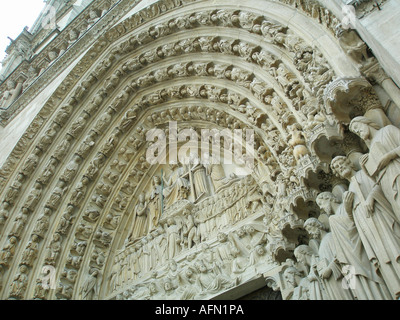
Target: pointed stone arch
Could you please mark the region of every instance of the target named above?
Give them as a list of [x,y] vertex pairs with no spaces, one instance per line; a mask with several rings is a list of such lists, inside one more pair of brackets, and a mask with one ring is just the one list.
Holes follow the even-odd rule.
[[[151,177],[159,169],[150,167],[145,158],[146,143],[145,134],[150,128],[164,125],[173,120],[189,125],[235,129],[253,128],[256,136],[257,166],[256,183],[264,197],[275,198],[275,202],[266,204],[263,212],[257,212],[254,223],[260,226],[263,215],[275,215],[274,228],[294,238],[285,237],[270,246],[271,265],[293,255],[293,250],[305,235],[300,230],[309,213],[306,202],[315,202],[315,195],[322,191],[318,184],[332,177],[315,177],[322,171],[327,171],[314,147],[322,137],[332,138],[325,131],[328,123],[336,128],[341,127],[329,103],[325,109],[324,92],[335,78],[361,76],[356,62],[345,55],[334,33],[334,17],[326,13],[320,23],[307,11],[314,6],[298,8],[275,1],[251,0],[239,8],[226,1],[216,4],[212,1],[161,1],[130,16],[106,32],[93,45],[49,99],[17,145],[2,171],[4,191],[0,195],[8,217],[1,226],[0,246],[7,252],[12,236],[17,239],[13,252],[1,266],[6,276],[1,293],[2,298],[83,299],[82,286],[88,280],[99,286],[92,298],[115,298],[116,294],[108,289],[115,257],[122,248],[127,230],[125,224],[132,221],[131,213],[140,193],[148,187]],[[54,291],[41,291],[37,281],[41,279],[43,266],[55,266],[57,283]],[[20,266],[25,266],[26,283],[16,292],[11,286],[20,272]],[[322,127],[320,135],[314,137],[316,127]],[[235,231],[245,226],[239,221]],[[335,101],[337,94],[333,93],[329,101]],[[309,189],[311,179],[314,189]]]

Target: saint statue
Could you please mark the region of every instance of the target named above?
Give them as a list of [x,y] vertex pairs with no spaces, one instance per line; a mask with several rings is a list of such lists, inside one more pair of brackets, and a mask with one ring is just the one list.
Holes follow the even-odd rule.
[[148,204],[145,198],[145,194],[143,192],[139,197],[139,201],[135,207],[134,218],[134,223],[132,232],[130,236],[130,240],[134,240],[144,235],[147,230],[146,231],[146,226],[148,211]]
[[91,269],[89,274],[86,279],[82,288],[82,299],[85,300],[94,300],[97,298],[98,294],[98,277],[99,273],[97,269]]
[[193,173],[193,182],[195,190],[195,196],[196,200],[200,199],[201,197],[208,196],[209,195],[209,191],[207,182],[205,166],[204,168],[203,164],[199,163],[200,164],[195,164],[195,165],[191,170]]
[[163,191],[164,199],[164,206],[168,207],[175,203],[178,199],[179,200],[187,199],[189,194],[190,186],[190,181],[188,169],[186,165],[180,167],[176,164],[171,164],[170,168],[172,172],[168,178],[163,178],[166,187]]
[[400,129],[392,125],[388,125],[382,128],[376,123],[365,117],[355,117],[350,124],[350,130],[364,140],[369,150],[369,154],[367,159],[365,159],[365,166],[370,176],[374,178],[381,187],[383,193],[391,205],[396,216],[397,222],[400,222],[400,199],[399,195],[400,185]]
[[165,226],[165,232],[167,236],[167,242],[168,242],[167,246],[168,259],[172,259],[176,256],[177,256],[180,251],[181,236],[180,238],[181,225],[176,220],[176,219],[169,217]]
[[[350,182],[349,188],[343,195],[343,203],[337,209],[335,214],[329,218],[330,226],[336,245],[337,260],[344,265],[349,265],[354,268],[356,284],[353,293],[357,299],[390,299],[390,293],[376,270],[381,267],[381,273],[391,266],[388,264],[392,260],[392,267],[397,267],[393,265],[399,254],[399,250],[394,250],[397,244],[395,235],[391,234],[394,221],[390,205],[381,192],[375,186],[375,182],[362,170],[356,172],[348,157],[338,156],[332,160],[331,167],[334,173],[340,177],[346,179]],[[386,282],[400,289],[398,279],[396,284]]]
[[11,285],[10,295],[14,297],[22,298],[23,295],[27,287],[28,281],[28,267],[22,264],[19,268],[19,272],[15,277]]
[[210,163],[207,165],[206,169],[206,173],[210,176],[213,183],[215,192],[216,192],[225,184],[225,180],[226,176],[223,166],[221,165],[219,161],[215,161],[212,159]]
[[302,290],[304,295],[302,298],[309,300],[326,300],[321,281],[316,275],[314,266],[317,253],[308,245],[300,245],[294,250],[294,254],[298,263],[297,264],[298,271],[302,271],[305,276],[300,282],[299,286]]
[[7,88],[4,92],[2,96],[0,98],[0,107],[3,109],[7,109],[18,97],[21,93],[22,89],[22,82],[17,83],[11,80],[10,79],[7,83]]
[[153,189],[150,195],[149,200],[148,209],[149,207],[149,219],[148,226],[149,226],[148,230],[149,232],[153,230],[158,224],[158,222],[161,216],[162,210],[162,193],[161,178],[158,176],[154,176],[153,179]]
[[[321,279],[322,284],[325,289],[326,299],[331,300],[354,300],[351,291],[343,288],[342,281],[344,276],[342,272],[341,267],[337,262],[336,257],[336,252],[335,243],[331,232],[326,231],[324,225],[317,218],[310,218],[305,222],[304,227],[311,237],[310,245],[317,253],[318,258],[314,266],[315,271]],[[324,192],[322,196],[317,197],[317,202],[322,206],[321,202],[324,202],[323,208],[330,208],[327,210],[331,210],[335,211],[340,204],[332,193]]]

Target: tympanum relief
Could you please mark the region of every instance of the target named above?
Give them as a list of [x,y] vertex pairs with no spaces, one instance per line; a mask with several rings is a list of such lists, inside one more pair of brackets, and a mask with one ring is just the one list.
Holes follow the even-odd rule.
[[[207,1],[158,1],[112,27],[100,37],[45,104],[0,172],[1,197],[0,216],[1,243],[0,260],[0,288],[2,297],[13,299],[212,299],[261,277],[285,299],[398,299],[399,205],[397,195],[398,128],[390,122],[369,81],[353,74],[345,77],[338,61],[355,70],[377,64],[357,34],[343,32],[337,19],[316,1],[272,1],[284,10],[301,15],[325,35],[328,42],[344,55],[337,59],[326,54],[326,48],[289,24],[281,23],[254,9],[233,10],[230,6],[217,8],[207,6]],[[201,136],[201,129],[253,130],[254,166],[245,168],[249,155],[234,149],[234,163],[197,161],[151,164],[145,154],[156,143],[147,136],[154,127],[164,133],[169,143],[173,138],[167,128],[170,122]],[[107,10],[105,6],[88,10],[85,19],[64,31],[65,41],[45,52],[40,65],[31,65],[28,79],[9,82],[0,102],[2,108],[9,108],[20,97],[39,86],[41,73],[61,66],[73,50],[84,47],[80,38],[102,29]],[[49,287],[42,281],[44,277],[53,284]],[[225,138],[225,143],[232,148],[233,141]]]
[[[150,277],[162,287],[158,290],[164,291],[171,284],[173,292],[179,287],[182,297],[193,298],[211,294],[235,286],[241,281],[240,277],[230,278],[229,273],[233,268],[238,275],[244,272],[249,265],[248,258],[252,261],[251,265],[255,268],[260,259],[267,259],[266,249],[267,241],[262,222],[242,227],[228,237],[229,229],[250,217],[259,217],[263,215],[264,206],[262,192],[251,176],[238,176],[232,167],[226,168],[221,164],[190,163],[181,165],[175,164],[168,165],[151,179],[151,185],[138,196],[131,219],[131,227],[123,247],[115,257],[116,265],[111,276],[110,293],[121,291],[124,287],[142,282]],[[209,261],[193,259],[192,266],[179,271],[182,275],[175,279],[173,284],[164,283],[162,275],[174,270],[162,270],[166,264],[175,265],[175,269],[180,269],[182,264],[176,265],[176,260],[181,260],[190,255],[195,255],[199,252],[210,256]],[[218,273],[213,273],[217,267],[209,266],[215,253],[221,260]],[[210,249],[208,244],[218,238],[226,249],[216,248]],[[253,253],[250,243],[251,239],[256,245]],[[156,299],[158,296],[148,291],[149,297]],[[142,291],[142,285],[138,285],[133,291]],[[184,281],[187,288],[181,286],[180,281]],[[198,287],[199,285],[202,293],[197,296]]]

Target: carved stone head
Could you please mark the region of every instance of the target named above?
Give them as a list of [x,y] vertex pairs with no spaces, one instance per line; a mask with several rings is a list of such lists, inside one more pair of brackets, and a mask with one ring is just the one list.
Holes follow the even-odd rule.
[[318,219],[314,218],[310,218],[305,222],[304,227],[311,237],[315,239],[320,239],[321,237],[321,231],[324,230],[324,226],[323,225]]
[[343,156],[337,156],[332,160],[331,164],[331,168],[334,174],[335,174],[340,177],[345,179],[350,180],[353,175],[353,166],[351,162],[347,157]]
[[7,89],[9,90],[13,90],[16,86],[16,85],[15,81],[11,80],[8,80],[7,83]]
[[323,192],[317,196],[316,202],[320,209],[326,213],[327,215],[331,215],[334,213],[332,207],[332,202],[335,203],[339,203],[339,201],[333,193],[329,192]]
[[307,245],[300,245],[294,250],[294,254],[298,262],[303,264],[305,265],[309,265],[310,258],[313,254],[312,248]]
[[361,116],[354,118],[350,123],[349,130],[359,136],[362,140],[367,141],[371,139],[371,135],[370,128],[377,130],[381,128],[378,124],[367,118],[362,116]]
[[257,254],[260,256],[264,255],[266,252],[265,248],[261,245],[257,245],[255,249]]
[[145,201],[145,194],[143,193],[139,195],[139,201],[140,203],[144,203]]
[[290,266],[292,267],[288,267],[284,272],[283,277],[288,288],[293,288],[297,287],[299,281],[298,280],[301,276],[301,275],[298,270],[294,267]]
[[220,232],[217,237],[219,242],[222,242],[220,243],[226,242],[228,238],[227,234]]

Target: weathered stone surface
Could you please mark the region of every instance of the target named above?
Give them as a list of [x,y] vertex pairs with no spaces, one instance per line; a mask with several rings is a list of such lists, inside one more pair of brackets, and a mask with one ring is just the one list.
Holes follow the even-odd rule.
[[[338,18],[316,1],[247,1],[245,7],[234,7],[231,1],[121,1],[111,7],[108,1],[94,0],[34,58],[14,70],[8,83],[0,85],[4,138],[0,143],[0,299],[118,299],[285,299],[399,299],[400,206],[397,196],[399,171],[399,130],[393,108],[382,105],[383,96],[390,97],[396,105],[399,92],[357,34],[342,29]],[[46,32],[37,26],[29,42],[37,44],[44,40]],[[68,6],[60,6],[58,10],[68,12]]]

